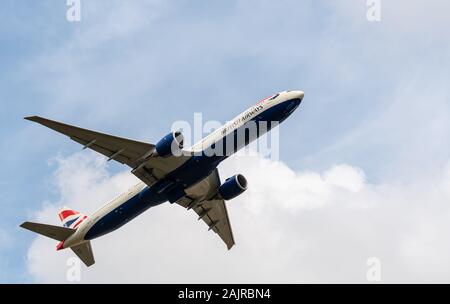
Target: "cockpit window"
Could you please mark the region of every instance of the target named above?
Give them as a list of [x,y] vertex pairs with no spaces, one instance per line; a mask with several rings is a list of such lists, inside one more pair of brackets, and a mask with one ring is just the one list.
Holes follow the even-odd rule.
[[270,97],[267,97],[263,99],[256,103],[256,105],[258,105],[267,101],[270,101],[278,97],[280,95],[279,93]]
[[275,95],[270,98],[269,101],[272,100],[273,100],[279,96],[280,94],[279,93]]

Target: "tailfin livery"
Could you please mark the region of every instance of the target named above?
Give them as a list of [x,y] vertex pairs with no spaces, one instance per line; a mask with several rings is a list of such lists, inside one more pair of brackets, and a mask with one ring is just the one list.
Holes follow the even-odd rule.
[[63,207],[58,214],[61,221],[64,227],[75,229],[79,226],[79,224],[87,218],[87,216],[78,212],[67,207]]

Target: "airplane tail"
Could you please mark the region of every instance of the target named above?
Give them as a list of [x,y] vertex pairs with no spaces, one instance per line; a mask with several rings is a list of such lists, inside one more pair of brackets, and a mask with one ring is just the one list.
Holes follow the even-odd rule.
[[75,229],[77,228],[79,224],[84,221],[87,217],[87,216],[67,207],[63,207],[58,214],[61,221],[64,227]]
[[[63,226],[64,227],[45,224],[29,222],[24,222],[20,227],[53,239],[61,242],[57,246],[57,250],[60,250],[64,248],[64,241],[76,232],[76,228],[88,217],[65,206],[58,214]],[[73,251],[88,267],[94,264],[95,262],[90,241],[87,241],[74,246],[70,247]]]

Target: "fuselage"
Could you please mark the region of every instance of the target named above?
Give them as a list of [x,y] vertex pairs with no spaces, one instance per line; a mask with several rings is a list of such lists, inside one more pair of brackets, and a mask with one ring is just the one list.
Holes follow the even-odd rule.
[[94,239],[117,229],[148,209],[168,201],[173,202],[178,198],[173,196],[194,186],[209,175],[223,160],[285,120],[301,103],[304,93],[300,91],[284,91],[262,100],[207,136],[203,139],[186,150],[191,156],[185,163],[150,187],[141,182],[131,188],[127,191],[101,207],[89,216],[78,226],[77,231],[62,243],[62,248],[67,248],[86,241]]

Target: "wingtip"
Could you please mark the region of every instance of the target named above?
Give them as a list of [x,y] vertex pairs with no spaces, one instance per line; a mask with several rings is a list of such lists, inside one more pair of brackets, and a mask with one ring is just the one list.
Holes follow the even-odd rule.
[[23,118],[26,120],[33,121],[39,120],[38,119],[41,117],[37,116],[28,116]]

